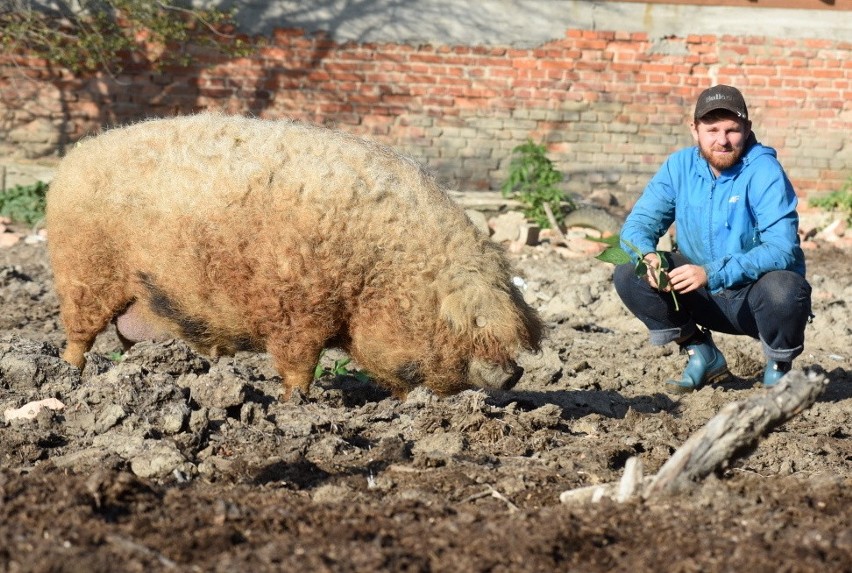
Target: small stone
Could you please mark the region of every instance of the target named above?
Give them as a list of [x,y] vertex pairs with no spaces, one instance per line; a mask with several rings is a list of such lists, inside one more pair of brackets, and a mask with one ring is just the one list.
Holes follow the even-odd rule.
[[834,221],[827,226],[821,231],[817,233],[816,238],[829,242],[836,242],[845,235],[848,229],[848,225],[845,220],[841,218]]
[[519,227],[519,232],[517,242],[523,245],[533,246],[539,244],[540,227],[526,223]]
[[16,233],[3,232],[5,233],[0,233],[0,248],[6,248],[11,247],[17,244],[21,240],[21,236]]
[[16,409],[8,409],[4,411],[4,418],[6,422],[16,419],[32,420],[36,418],[42,409],[61,410],[64,408],[64,404],[57,399],[53,398],[49,398],[43,400],[35,401],[28,403],[21,407]]
[[314,492],[312,496],[313,503],[330,504],[345,502],[351,498],[351,490],[345,486],[330,484],[318,487]]
[[595,256],[601,252],[606,248],[606,244],[598,241],[594,241],[587,239],[584,237],[574,237],[569,239],[568,240],[568,246],[569,250],[589,256]]
[[130,469],[136,475],[143,478],[163,478],[171,474],[176,469],[187,461],[174,445],[166,442],[157,442],[153,440],[149,440],[144,449],[130,459]]
[[24,243],[28,245],[32,245],[44,243],[46,240],[46,236],[39,234],[29,234],[24,237]]
[[120,405],[114,404],[110,404],[103,409],[95,421],[93,431],[97,434],[101,434],[107,431],[116,425],[126,416],[126,412]]
[[496,242],[516,241],[519,237],[521,227],[527,223],[523,213],[516,211],[511,211],[497,216],[488,223],[495,230],[490,239]]

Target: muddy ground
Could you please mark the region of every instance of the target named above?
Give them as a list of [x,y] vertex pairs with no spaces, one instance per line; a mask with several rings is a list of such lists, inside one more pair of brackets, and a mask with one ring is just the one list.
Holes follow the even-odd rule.
[[[761,393],[762,360],[757,341],[718,335],[734,376],[729,382],[685,395],[668,394],[664,380],[679,375],[685,360],[673,348],[650,348],[641,325],[626,313],[612,290],[610,265],[543,244],[511,255],[527,285],[526,295],[547,321],[550,334],[542,355],[523,357],[526,374],[514,392],[467,392],[444,400],[418,389],[403,402],[355,376],[323,376],[308,395],[280,403],[278,379],[263,354],[214,360],[194,353],[180,342],[139,344],[121,358],[115,334],[102,334],[82,375],[58,358],[63,341],[43,242],[0,249],[0,412],[49,397],[63,402],[64,410],[44,409],[34,420],[0,421],[0,571],[579,571],[852,571],[852,437],[849,428],[852,382],[850,251],[819,242],[807,251],[816,318],[807,331],[806,350],[795,366],[825,373],[830,383],[816,404],[759,442],[751,452],[683,494],[658,499],[563,506],[558,497],[566,489],[619,480],[628,457],[639,456],[647,473],[655,472],[678,446],[727,404]],[[331,370],[340,355],[330,352],[323,361]]]

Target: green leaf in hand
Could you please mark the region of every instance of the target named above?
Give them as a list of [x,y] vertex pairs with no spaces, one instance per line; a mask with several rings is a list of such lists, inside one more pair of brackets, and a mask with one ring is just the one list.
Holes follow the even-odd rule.
[[[602,261],[616,265],[630,263],[632,260],[630,256],[621,246],[622,240],[618,235],[593,240],[607,244],[609,246],[595,258]],[[670,284],[667,274],[668,266],[667,260],[660,251],[657,251],[660,265],[655,272],[658,291],[663,292]],[[648,272],[648,265],[644,260],[642,252],[634,245],[623,239],[623,243],[636,254],[637,260],[634,269],[635,275],[640,278],[644,277]],[[674,302],[675,310],[679,312],[679,305],[675,291],[670,290]]]
[[594,258],[602,261],[616,265],[630,263],[631,259],[629,255],[619,247],[608,247]]

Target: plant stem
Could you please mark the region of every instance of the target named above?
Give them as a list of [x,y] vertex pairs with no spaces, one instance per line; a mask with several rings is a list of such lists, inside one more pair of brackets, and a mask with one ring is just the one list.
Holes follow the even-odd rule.
[[676,294],[674,290],[672,290],[671,293],[674,302],[675,310],[675,311],[679,311],[679,304],[677,299]]

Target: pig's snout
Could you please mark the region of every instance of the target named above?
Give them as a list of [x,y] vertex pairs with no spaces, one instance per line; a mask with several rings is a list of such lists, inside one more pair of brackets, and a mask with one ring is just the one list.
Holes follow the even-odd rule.
[[477,360],[473,360],[470,364],[469,371],[469,381],[472,386],[482,388],[493,389],[508,390],[514,387],[524,373],[524,369],[518,365],[514,361],[510,361],[506,366]]

